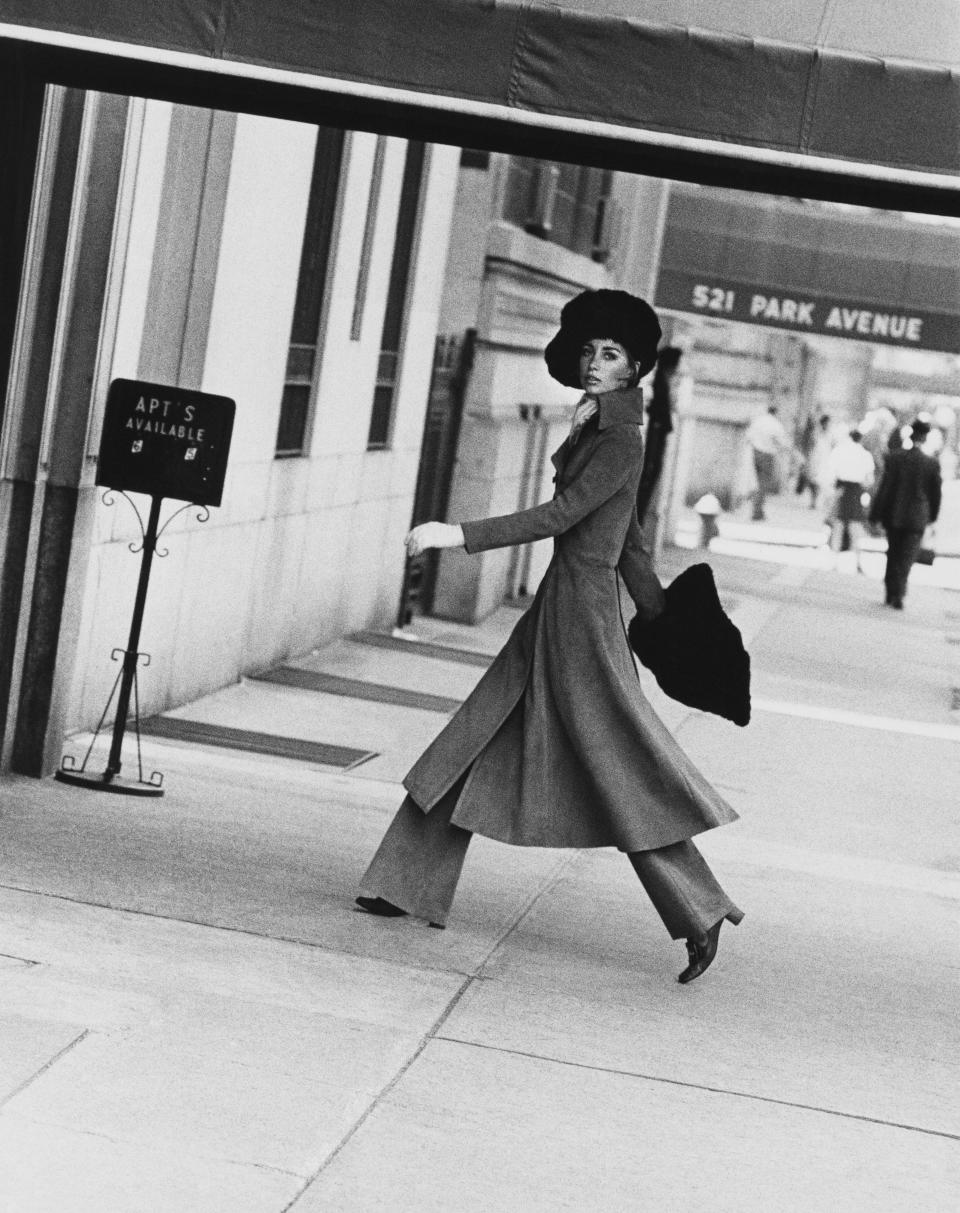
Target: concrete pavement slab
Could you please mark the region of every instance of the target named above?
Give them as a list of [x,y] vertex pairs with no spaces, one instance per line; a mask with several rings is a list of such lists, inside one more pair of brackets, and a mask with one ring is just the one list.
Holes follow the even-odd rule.
[[[477,839],[454,911],[461,930],[444,934],[408,920],[384,922],[353,911],[357,884],[402,796],[397,787],[278,763],[228,759],[223,753],[190,752],[156,746],[144,747],[151,762],[161,761],[169,780],[165,797],[138,803],[133,811],[125,798],[49,782],[13,781],[3,816],[6,843],[0,858],[0,884],[101,906],[317,946],[334,951],[462,972],[474,972],[540,886],[570,859],[568,852],[512,848]],[[0,925],[0,951],[16,951],[4,943],[4,929]]]
[[604,879],[584,880],[579,869],[545,893],[485,967],[484,980],[467,991],[441,1029],[442,1037],[819,1108],[960,1137],[960,1030],[951,1009],[955,994],[952,972],[943,969],[944,941],[950,937],[958,903],[871,886],[846,891],[839,905],[832,886],[803,873],[719,869],[723,878],[749,910],[742,926],[722,931],[720,954],[711,972],[687,989],[673,979],[686,960],[682,948],[666,942],[627,874],[598,858],[583,865],[604,869]]
[[156,999],[148,990],[132,988],[120,977],[105,975],[95,969],[71,968],[64,965],[53,966],[45,964],[38,966],[30,978],[8,979],[0,988],[0,1006],[5,1014],[25,1016],[50,1025],[83,1026],[86,1030],[107,1031],[123,1031],[149,1017],[153,1011]]
[[404,1032],[266,1004],[197,997],[160,1005],[149,1021],[120,1035],[91,1034],[6,1104],[6,1110],[27,1120],[152,1148],[158,1146],[203,1158],[248,1163],[306,1177],[320,1164],[408,1058],[427,1026],[422,1022]]
[[[41,964],[63,982],[84,979],[101,991],[104,1003],[113,1005],[119,993],[132,1014],[121,1026],[154,1018],[173,997],[218,996],[413,1032],[436,1019],[463,981],[461,975],[384,961],[147,915],[125,913],[47,896],[0,890],[0,937],[18,943],[28,939]],[[7,997],[20,1003],[29,978],[9,979],[0,990],[0,1010],[6,1011]],[[75,1013],[67,1007],[71,1024]]]
[[504,604],[476,624],[466,624],[451,620],[423,616],[415,618],[409,628],[403,629],[413,637],[434,643],[486,652],[493,657],[501,649],[519,620],[524,605]]
[[689,717],[679,730],[679,740],[742,815],[744,830],[759,838],[865,858],[897,861],[947,871],[960,871],[960,833],[956,807],[960,800],[960,744],[954,742],[758,711],[749,727],[733,739],[721,722],[703,716]]
[[[311,1175],[407,1061],[462,986],[463,976],[386,963],[138,914],[127,914],[50,897],[2,890],[0,900],[4,945],[19,948],[28,940],[36,965],[0,988],[0,1037],[18,1060],[19,1068],[3,1067],[11,1087],[2,1112],[15,1120],[67,1132],[69,1142],[107,1141],[116,1146],[112,1166],[135,1150],[176,1154],[182,1165],[173,1169],[173,1199],[183,1200],[179,1181],[202,1164],[237,1163],[303,1177]],[[82,986],[87,999],[65,998],[60,1015],[73,1019],[81,1008],[96,1025],[81,1031],[54,1021],[55,1007],[31,980],[50,976],[48,995]],[[49,1019],[22,1027],[6,1010],[6,1002],[23,1003],[32,995]],[[103,1211],[128,1212],[109,1176],[88,1192],[100,1191]],[[187,1200],[164,1209],[234,1208],[227,1203],[192,1204]],[[283,1209],[294,1189],[284,1184],[285,1201],[259,1208]],[[128,1012],[124,1022],[115,1014],[118,1000]],[[68,1200],[47,1209],[74,1209]]]
[[0,1016],[0,1107],[63,1053],[81,1039],[84,1033],[74,1026],[54,1023],[4,1012]]
[[494,1209],[540,1213],[602,1213],[615,1209],[682,1210],[686,1213],[808,1213],[812,1210],[861,1209],[881,1213],[919,1209],[947,1213],[960,1173],[956,1143],[922,1133],[675,1084],[437,1040],[428,1047],[293,1208],[299,1213],[333,1209],[353,1213],[379,1208],[417,1209],[418,1213],[479,1212]]
[[774,623],[753,640],[752,659],[759,673],[754,680],[753,695],[862,711],[893,717],[946,722],[950,721],[951,689],[960,682],[960,654],[945,643],[946,625],[940,638],[930,637],[928,625],[918,624],[876,603],[869,603],[870,610],[849,620],[847,629],[824,629],[823,606],[801,604],[781,608]]
[[302,1179],[260,1167],[223,1162],[153,1145],[132,1144],[69,1129],[38,1124],[6,1112],[0,1114],[0,1212],[7,1213],[189,1213],[272,1213],[286,1208],[302,1185]]

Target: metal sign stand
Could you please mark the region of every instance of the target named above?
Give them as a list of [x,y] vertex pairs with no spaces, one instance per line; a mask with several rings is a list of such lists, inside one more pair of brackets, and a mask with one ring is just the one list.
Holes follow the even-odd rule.
[[[113,649],[111,656],[114,661],[122,654],[123,662],[82,763],[78,767],[73,755],[65,755],[54,777],[61,782],[122,794],[145,796],[163,796],[163,776],[155,770],[145,781],[142,766],[137,670],[142,658],[145,666],[150,664],[150,655],[139,650],[140,635],[153,556],[164,558],[168,553],[166,549],[158,550],[157,540],[173,519],[186,510],[196,507],[200,512],[197,520],[204,523],[210,516],[206,507],[191,503],[180,508],[158,529],[162,497],[153,494],[146,527],[136,506],[126,493],[121,492],[135,512],[142,532],[142,544],[130,544],[131,552],[143,551],[127,649]],[[110,750],[106,767],[100,775],[87,771],[87,764],[119,685],[119,690]],[[137,744],[138,778],[121,778],[121,750],[130,712],[131,691],[134,699],[134,722]],[[111,489],[101,498],[106,505],[113,505]]]

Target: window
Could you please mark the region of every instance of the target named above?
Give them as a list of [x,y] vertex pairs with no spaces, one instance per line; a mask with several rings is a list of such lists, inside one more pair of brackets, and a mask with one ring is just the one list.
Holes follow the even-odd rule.
[[463,168],[470,168],[485,171],[489,169],[491,155],[489,151],[465,148],[461,150],[460,165]]
[[504,218],[533,234],[598,261],[604,261],[608,250],[607,229],[613,216],[610,198],[612,172],[608,170],[511,156],[504,200]]
[[276,454],[281,457],[303,454],[315,370],[320,327],[343,150],[344,131],[320,127],[318,133],[308,205],[291,334],[276,443]]
[[388,288],[387,301],[368,440],[368,449],[384,449],[388,446],[399,366],[409,281],[426,149],[423,142],[411,141],[408,145],[401,190],[395,242]]

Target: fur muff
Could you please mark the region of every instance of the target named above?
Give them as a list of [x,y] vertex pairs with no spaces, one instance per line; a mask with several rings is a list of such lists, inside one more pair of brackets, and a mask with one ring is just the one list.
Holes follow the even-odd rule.
[[688,706],[720,715],[742,727],[750,721],[750,661],[739,631],[726,614],[720,602],[710,565],[701,563],[686,568],[665,590],[665,610],[650,623],[634,618],[628,630],[631,646],[644,666],[651,670],[664,693]]

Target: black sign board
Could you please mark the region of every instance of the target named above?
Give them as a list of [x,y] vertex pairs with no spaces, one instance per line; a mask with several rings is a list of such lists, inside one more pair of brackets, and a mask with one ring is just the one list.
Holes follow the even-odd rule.
[[135,380],[117,379],[110,384],[102,430],[96,484],[114,489],[177,499],[201,505],[220,506],[235,412],[235,401],[226,397]]

